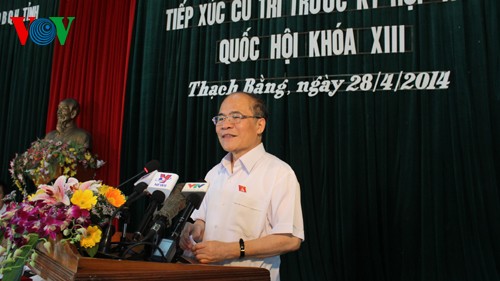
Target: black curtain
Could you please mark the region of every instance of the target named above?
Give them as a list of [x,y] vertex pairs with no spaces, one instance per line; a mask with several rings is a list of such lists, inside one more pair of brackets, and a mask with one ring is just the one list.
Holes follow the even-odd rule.
[[[50,86],[50,78],[52,62],[53,44],[42,46],[36,44],[28,38],[25,45],[21,45],[14,27],[9,21],[10,15],[17,16],[24,16],[24,8],[31,13],[37,14],[38,18],[46,18],[57,15],[59,1],[16,1],[0,1],[0,102],[0,148],[2,152],[0,156],[0,177],[6,182],[10,182],[9,164],[16,154],[24,152],[32,142],[39,138],[43,138],[45,134],[45,126]],[[29,30],[27,21],[25,26]]]

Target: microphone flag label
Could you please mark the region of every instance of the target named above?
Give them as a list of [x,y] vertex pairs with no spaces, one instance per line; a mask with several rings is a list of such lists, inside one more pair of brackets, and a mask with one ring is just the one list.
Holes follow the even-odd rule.
[[162,191],[165,195],[167,199],[168,197],[174,188],[179,178],[180,177],[176,174],[172,173],[168,173],[156,171],[151,179],[151,180],[148,186],[147,191],[152,194],[155,190],[157,190]]
[[157,180],[159,184],[165,184],[168,180],[172,178],[172,175],[170,174],[161,173],[159,178]]
[[209,184],[205,182],[189,182],[185,184],[182,190],[182,192],[205,192],[208,190]]

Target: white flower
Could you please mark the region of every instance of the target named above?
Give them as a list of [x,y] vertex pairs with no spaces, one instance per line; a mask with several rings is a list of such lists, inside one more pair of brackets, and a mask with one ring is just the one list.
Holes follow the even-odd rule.
[[103,167],[102,166],[106,163],[102,160],[97,160],[97,168]]

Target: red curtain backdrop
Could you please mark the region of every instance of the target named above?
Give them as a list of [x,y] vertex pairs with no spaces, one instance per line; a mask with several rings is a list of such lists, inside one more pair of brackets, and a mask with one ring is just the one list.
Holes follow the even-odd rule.
[[89,0],[83,1],[61,0],[60,5],[59,16],[65,17],[74,16],[65,45],[61,46],[56,39],[53,61],[47,123],[47,132],[55,129],[57,118],[56,114],[58,103],[65,98],[72,97],[79,101],[81,109],[80,114],[77,118],[77,125],[91,133],[93,140],[93,152],[98,154],[106,163],[97,173],[97,179],[103,180],[105,184],[115,185],[119,183],[121,140],[128,62],[134,17],[136,4],[136,0],[105,1],[99,0]]

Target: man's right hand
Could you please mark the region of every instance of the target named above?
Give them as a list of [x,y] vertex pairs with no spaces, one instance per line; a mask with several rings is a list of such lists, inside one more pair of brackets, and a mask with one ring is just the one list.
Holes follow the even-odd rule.
[[181,233],[179,244],[182,250],[191,250],[193,246],[194,248],[195,243],[193,243],[193,240],[197,242],[198,242],[202,241],[203,237],[204,229],[204,222],[199,220],[197,220],[194,224],[190,223],[189,222],[185,224],[184,228]]

